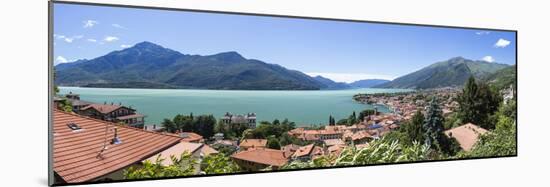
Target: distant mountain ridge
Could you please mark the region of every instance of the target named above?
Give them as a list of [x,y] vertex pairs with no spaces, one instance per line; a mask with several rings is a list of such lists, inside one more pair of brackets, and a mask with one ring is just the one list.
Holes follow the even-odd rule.
[[503,64],[469,60],[461,57],[456,57],[446,61],[438,62],[419,70],[393,80],[373,79],[360,80],[352,83],[337,82],[325,77],[319,76],[311,77],[297,70],[291,70],[276,64],[271,64],[258,60],[245,58],[237,52],[232,51],[209,55],[189,55],[149,42],[140,42],[129,48],[113,51],[105,55],[92,59],[84,59],[69,63],[63,63],[55,66],[56,74],[55,83],[60,86],[101,87],[106,88],[162,88],[175,89],[182,88],[236,90],[304,90],[370,88],[405,88],[420,89],[463,85],[470,75],[483,80],[496,72],[510,66]]
[[355,81],[349,84],[348,85],[352,87],[359,88],[371,88],[378,85],[385,83],[390,82],[390,80],[380,79],[364,79],[366,80],[361,80]]
[[482,79],[485,77],[509,66],[510,65],[496,63],[492,63],[484,61],[477,61],[466,59],[462,57],[456,57],[445,61],[438,62],[414,72],[397,78],[392,81],[375,86],[378,88],[398,88],[419,89],[423,89],[443,87],[462,86],[470,76],[474,76],[475,78]]
[[228,52],[205,56],[197,55],[186,55],[150,42],[141,42],[129,48],[111,52],[106,55],[89,60],[84,60],[56,65],[56,84],[63,86],[134,88],[189,88],[212,89],[275,90],[317,90],[324,86],[313,78],[301,72],[294,70],[290,70],[275,64],[270,64],[257,60],[244,58],[236,52]]
[[340,89],[346,89],[353,88],[347,84],[343,82],[336,82],[328,78],[319,75],[312,78],[314,78],[314,79],[320,83],[321,83],[321,89],[333,90]]

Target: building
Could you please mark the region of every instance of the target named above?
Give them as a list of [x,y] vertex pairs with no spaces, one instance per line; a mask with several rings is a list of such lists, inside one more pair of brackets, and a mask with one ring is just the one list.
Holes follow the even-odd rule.
[[200,161],[206,156],[219,153],[214,149],[207,145],[202,143],[193,143],[182,141],[181,142],[155,155],[150,157],[143,161],[148,161],[152,163],[156,163],[157,159],[162,159],[160,164],[164,166],[169,166],[174,164],[171,157],[179,158],[184,152],[191,154],[193,159],[197,161],[194,166],[195,171],[195,175],[200,173]]
[[314,145],[316,144],[308,144],[310,145],[303,146],[297,149],[292,156],[292,157],[294,160],[298,160],[305,161],[312,160],[314,157],[323,155],[324,153],[321,147],[317,146]]
[[299,145],[293,144],[290,144],[286,145],[282,147],[281,146],[281,151],[283,151],[286,157],[287,155],[287,158],[290,158],[300,147]]
[[58,110],[54,110],[53,119],[53,168],[55,175],[55,182],[56,184],[123,179],[123,170],[131,166],[142,163],[141,161],[159,153],[179,143],[181,138],[173,136],[126,126],[122,126],[109,122],[65,112]]
[[122,104],[116,105],[112,103],[110,105],[106,103],[100,104],[95,103],[81,100],[80,95],[70,92],[64,96],[71,103],[73,111],[78,114],[87,116],[107,121],[118,123],[124,123],[133,127],[146,128],[144,120],[145,116],[136,112],[134,109],[120,105]]
[[144,124],[144,120],[145,116],[136,112],[136,110],[125,106],[112,104],[99,104],[93,103],[81,108],[77,113],[82,115],[87,116],[94,118],[117,123],[121,122],[133,127],[143,128]]
[[226,124],[246,124],[248,128],[255,128],[256,126],[256,114],[254,113],[250,113],[243,115],[234,115],[228,112],[226,112],[226,113],[221,119],[222,122]]
[[355,143],[353,144],[363,144],[367,143],[373,139],[374,139],[372,135],[367,131],[363,130],[364,131],[359,131],[355,133],[351,136],[351,140]]
[[467,124],[447,130],[444,133],[449,137],[455,138],[458,142],[459,143],[461,148],[465,151],[470,151],[473,147],[474,145],[477,141],[480,135],[487,133],[487,130],[484,129],[478,126],[471,123],[467,123]]
[[251,148],[265,148],[267,145],[267,140],[265,139],[243,139],[239,144],[240,150],[247,150]]
[[287,157],[283,151],[279,150],[264,148],[254,148],[245,151],[241,151],[234,154],[231,157],[239,167],[245,171],[258,171],[265,168],[270,167],[274,170],[278,169],[286,164],[288,161]]
[[182,140],[180,141],[195,143],[200,143],[204,142],[204,140],[202,136],[196,133],[192,132],[178,132],[177,134]]

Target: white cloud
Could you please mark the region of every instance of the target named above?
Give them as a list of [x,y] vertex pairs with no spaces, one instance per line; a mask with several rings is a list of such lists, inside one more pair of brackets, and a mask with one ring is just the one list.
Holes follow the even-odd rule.
[[130,45],[124,44],[119,46],[122,48],[127,48],[132,46]]
[[486,56],[482,58],[483,61],[490,62],[491,63],[495,61],[495,59],[491,56]]
[[57,56],[57,58],[55,60],[55,64],[66,63],[68,62],[68,60],[62,56]]
[[306,74],[313,77],[319,75],[332,80],[336,82],[340,82],[351,83],[358,80],[371,79],[386,79],[391,80],[395,78],[390,76],[384,75],[367,74],[355,73],[327,73],[311,72],[306,73]]
[[122,25],[114,23],[115,24],[111,24],[112,26],[116,28],[124,29],[126,28],[122,26]]
[[99,24],[99,22],[94,20],[86,20],[82,22],[84,23],[83,28],[90,28],[96,25],[97,24]]
[[94,43],[98,41],[95,39],[90,38],[86,40],[89,42],[93,42]]
[[57,39],[63,40],[64,41],[68,43],[72,43],[75,39],[76,40],[80,39],[84,37],[83,35],[77,35],[72,37],[68,37],[64,35],[62,35],[54,34],[54,38]]
[[109,42],[113,42],[119,40],[119,38],[114,36],[106,36],[104,39],[104,41]]
[[65,39],[64,37],[64,41],[68,43],[72,43],[74,39],[72,38],[70,38],[66,37]]
[[491,33],[488,31],[479,31],[475,33],[478,35],[487,35]]
[[494,45],[494,47],[501,48],[503,48],[509,45],[511,42],[507,40],[500,38]]

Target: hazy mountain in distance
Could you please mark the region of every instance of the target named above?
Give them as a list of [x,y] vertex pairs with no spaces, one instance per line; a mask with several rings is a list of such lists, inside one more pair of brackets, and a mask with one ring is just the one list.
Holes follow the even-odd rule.
[[509,65],[496,63],[492,63],[484,61],[476,61],[467,59],[460,57],[456,57],[448,60],[435,63],[419,70],[397,78],[392,81],[375,86],[378,88],[403,88],[422,89],[455,86],[462,86],[471,75],[479,79],[481,79],[504,68],[509,67]]
[[365,79],[363,80],[354,81],[354,82],[348,84],[349,86],[357,88],[370,88],[375,86],[378,85],[385,83],[390,82],[390,80],[380,79]]
[[210,89],[226,89],[231,90],[235,89],[250,90],[319,90],[323,85],[310,76],[295,70],[290,70],[278,65],[265,63],[259,60],[247,59],[236,52],[226,52],[208,56],[194,55],[187,55],[150,42],[141,42],[129,48],[111,52],[105,55],[92,59],[56,65],[56,78],[55,83],[61,86],[103,87],[130,88],[187,88]]

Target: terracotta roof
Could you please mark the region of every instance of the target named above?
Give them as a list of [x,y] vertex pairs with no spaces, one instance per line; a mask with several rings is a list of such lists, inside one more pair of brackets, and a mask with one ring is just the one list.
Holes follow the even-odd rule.
[[179,158],[180,155],[185,152],[192,154],[199,150],[203,144],[199,143],[179,142],[181,143],[175,144],[177,145],[172,146],[165,150],[150,157],[144,160],[148,160],[153,163],[154,163],[159,155],[161,159],[165,159],[161,162],[162,165],[167,166],[172,165],[173,163],[170,157],[173,156]]
[[217,151],[205,144],[201,143],[197,143],[183,142],[183,141],[163,151],[148,158],[149,161],[154,163],[160,154],[160,158],[164,159],[161,163],[162,165],[167,166],[172,165],[173,163],[170,157],[173,156],[180,158],[179,157],[182,153],[186,152],[192,154],[198,151],[200,151],[205,157],[206,155],[219,153]]
[[265,139],[244,139],[244,140],[240,142],[239,146],[244,147],[265,147],[267,144],[267,140]]
[[121,120],[136,118],[145,117],[145,115],[137,113],[133,114],[122,116],[117,117],[116,119]]
[[329,153],[335,155],[339,155],[341,152],[346,146],[344,145],[335,145],[328,147],[328,149],[327,149]]
[[[53,162],[54,171],[64,180],[69,183],[89,181],[99,177],[110,173],[145,159],[179,142],[180,138],[175,136],[165,135],[153,132],[130,127],[121,126],[111,123],[75,114],[71,114],[54,110],[53,123],[54,142],[53,149]],[[118,135],[123,143],[116,145],[109,144],[109,140],[113,138],[113,130],[116,126],[118,130]],[[102,150],[105,139],[105,132],[107,126],[107,144],[108,148],[101,155],[101,157],[97,157],[98,153]],[[68,123],[75,123],[82,129],[74,131],[68,127]]]
[[212,154],[217,154],[218,152],[218,151],[206,144],[204,144],[201,149],[202,154],[206,156]]
[[243,160],[252,162],[262,164],[273,166],[277,166],[279,167],[284,165],[288,162],[287,157],[285,157],[284,152],[279,150],[264,148],[257,148],[255,149],[251,149],[246,151],[242,151],[234,154],[231,156],[234,160],[235,159]]
[[476,142],[477,142],[479,135],[485,134],[488,131],[484,129],[471,123],[468,123],[461,126],[450,129],[446,131],[445,132],[446,135],[450,137],[454,137],[458,142],[463,150],[467,151],[471,150],[471,149]]
[[296,150],[298,150],[300,146],[295,144],[289,144],[287,145],[282,147],[281,149],[285,154],[285,155],[287,158],[292,156]]
[[293,157],[298,157],[305,156],[311,154],[314,147],[314,144],[310,144],[308,145],[300,147],[298,150],[297,149],[293,155]]
[[183,139],[180,141],[192,142],[199,141],[203,139],[204,138],[200,135],[196,133],[192,132],[182,132],[177,135],[178,136]]
[[107,114],[125,106],[115,105],[98,104],[94,103],[86,106],[81,109],[82,110],[86,110],[92,108],[96,110],[101,113],[106,114]]
[[351,136],[352,140],[359,140],[367,138],[371,138],[373,136],[366,131],[359,131],[355,133]]
[[345,145],[345,142],[343,140],[339,139],[329,139],[322,141],[326,144],[325,145],[329,146],[336,145]]

